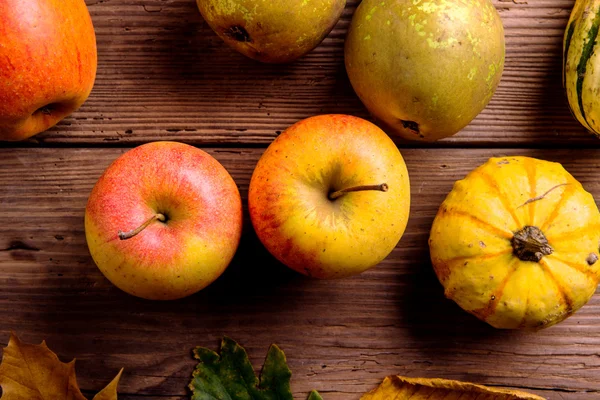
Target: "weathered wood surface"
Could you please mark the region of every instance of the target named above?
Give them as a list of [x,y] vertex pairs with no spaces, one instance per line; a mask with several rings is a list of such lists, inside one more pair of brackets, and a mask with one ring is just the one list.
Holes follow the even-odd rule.
[[[319,48],[295,63],[284,66],[264,65],[250,60],[226,47],[202,19],[193,0],[87,0],[97,33],[99,68],[95,87],[89,100],[79,111],[57,127],[29,141],[49,144],[100,145],[120,143],[133,144],[162,139],[173,139],[202,145],[215,144],[235,146],[241,144],[266,145],[280,132],[297,120],[320,113],[346,113],[368,118],[368,114],[352,90],[343,66],[343,42],[354,10],[360,0],[349,0],[346,11],[335,29]],[[487,109],[458,135],[435,144],[435,146],[462,146],[498,147],[516,144],[529,147],[575,145],[596,146],[600,143],[584,130],[570,115],[561,84],[562,37],[574,0],[494,0],[505,25],[507,47],[506,66],[501,84]]]
[[[596,150],[470,149],[402,149],[412,180],[412,204],[409,224],[403,239],[390,256],[376,268],[357,277],[335,281],[310,280],[291,271],[274,260],[258,242],[246,216],[245,234],[233,264],[217,282],[195,296],[175,302],[146,302],[120,292],[103,277],[89,256],[84,236],[83,217],[88,194],[105,167],[126,149],[10,149],[0,149],[0,316],[0,343],[5,344],[11,329],[28,342],[46,341],[65,361],[77,356],[77,376],[83,388],[91,392],[102,388],[122,366],[126,369],[120,388],[123,399],[185,399],[187,386],[194,363],[189,353],[196,344],[216,349],[222,335],[230,335],[246,347],[255,366],[259,367],[270,343],[278,343],[286,352],[293,374],[293,391],[300,400],[312,388],[322,391],[326,400],[356,399],[389,374],[450,378],[527,389],[553,400],[564,399],[575,400],[596,398],[600,392],[600,292],[574,316],[559,325],[537,333],[527,333],[493,330],[445,299],[428,260],[427,237],[435,213],[454,182],[491,156],[520,154],[561,162],[596,198],[600,200],[600,159]],[[250,176],[263,149],[208,149],[230,171],[240,188],[245,204]]]
[[[245,201],[251,172],[263,149],[283,130],[301,118],[323,113],[346,113],[368,118],[368,114],[352,90],[343,66],[343,41],[353,12],[360,0],[349,0],[343,18],[321,46],[298,62],[284,66],[261,65],[227,48],[203,21],[193,0],[86,0],[98,35],[99,68],[94,92],[83,107],[56,127],[24,143],[1,144],[0,191],[0,343],[5,344],[12,329],[29,342],[45,340],[65,361],[77,356],[78,381],[89,395],[101,388],[124,366],[120,400],[184,400],[194,362],[189,354],[196,344],[217,349],[221,335],[229,335],[245,346],[258,369],[270,343],[276,342],[285,350],[293,373],[293,391],[300,400],[313,388],[320,390],[326,400],[357,399],[389,374],[448,378],[527,389],[550,399],[587,400],[600,396],[600,290],[584,308],[562,324],[537,333],[495,331],[445,299],[428,260],[427,238],[432,218],[454,182],[492,155],[521,154],[560,162],[600,200],[600,150],[593,150],[600,142],[582,129],[570,115],[560,82],[562,37],[574,0],[493,0],[504,22],[507,44],[506,68],[499,88],[487,109],[457,136],[429,145],[401,142],[412,182],[412,205],[409,225],[399,246],[381,265],[357,277],[336,281],[313,281],[298,275],[274,260],[255,237],[246,213],[244,238],[233,264],[217,282],[197,295],[175,302],[148,302],[128,296],[111,285],[100,273],[87,253],[82,218],[89,191],[106,166],[131,146],[154,140],[177,140],[205,147],[234,175]],[[442,147],[435,149],[405,149],[422,146]]]

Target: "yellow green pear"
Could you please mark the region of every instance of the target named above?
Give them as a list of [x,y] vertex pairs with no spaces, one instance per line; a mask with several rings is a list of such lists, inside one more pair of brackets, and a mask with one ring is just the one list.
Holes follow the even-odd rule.
[[352,86],[366,107],[388,132],[407,139],[433,141],[453,135],[465,127],[485,108],[497,88],[504,68],[505,44],[503,24],[496,9],[489,0],[363,0],[353,17],[345,45],[345,64]]
[[204,19],[215,32],[231,47],[250,58],[267,63],[288,63],[299,58],[317,47],[333,28],[344,10],[346,0],[197,0],[197,4]]

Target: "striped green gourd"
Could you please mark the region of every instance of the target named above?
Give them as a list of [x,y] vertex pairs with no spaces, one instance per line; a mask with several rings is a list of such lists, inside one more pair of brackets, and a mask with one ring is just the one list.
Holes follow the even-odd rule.
[[596,46],[598,39],[600,23],[600,0],[576,0],[565,32],[563,44],[563,82],[571,111],[575,118],[587,129],[600,137],[600,47]]

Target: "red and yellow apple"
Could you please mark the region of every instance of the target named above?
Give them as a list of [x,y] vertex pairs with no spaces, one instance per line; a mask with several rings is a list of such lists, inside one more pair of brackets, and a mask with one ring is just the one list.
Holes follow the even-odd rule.
[[318,278],[339,278],[358,274],[378,264],[395,248],[404,232],[409,215],[410,201],[409,177],[403,158],[393,141],[378,126],[359,118],[343,115],[323,115],[302,120],[286,130],[270,145],[260,159],[252,176],[249,189],[249,210],[252,223],[259,239],[276,258],[289,267],[308,276]]
[[182,298],[205,288],[222,274],[234,256],[240,240],[242,228],[242,206],[239,191],[233,179],[222,165],[209,154],[192,146],[174,142],[153,142],[129,150],[110,165],[97,182],[90,194],[85,213],[85,230],[88,246],[93,259],[103,274],[115,285],[127,293],[147,299],[166,300]]
[[48,129],[80,107],[88,97],[92,89],[96,75],[97,61],[96,40],[91,18],[84,0],[1,0],[0,5],[0,140],[10,141],[23,140]]

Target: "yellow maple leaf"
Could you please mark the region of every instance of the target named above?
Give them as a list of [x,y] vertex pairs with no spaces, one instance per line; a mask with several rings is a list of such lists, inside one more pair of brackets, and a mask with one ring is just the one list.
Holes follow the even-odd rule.
[[524,392],[513,390],[492,388],[471,383],[442,379],[410,378],[399,376],[390,376],[385,378],[382,384],[377,388],[361,397],[361,400],[389,400],[393,399],[414,400],[437,400],[460,397],[461,400],[471,400],[480,399],[483,394],[486,400],[544,400],[542,397]]
[[[8,346],[3,349],[3,355],[0,367],[0,385],[2,389],[2,400],[43,400],[47,399],[66,400],[86,400],[77,385],[75,371],[75,359],[68,363],[64,363],[59,360],[56,354],[51,351],[43,341],[40,345],[34,345],[21,342],[12,332]],[[117,400],[117,385],[123,370],[122,369],[109,385],[96,395],[93,400]]]

